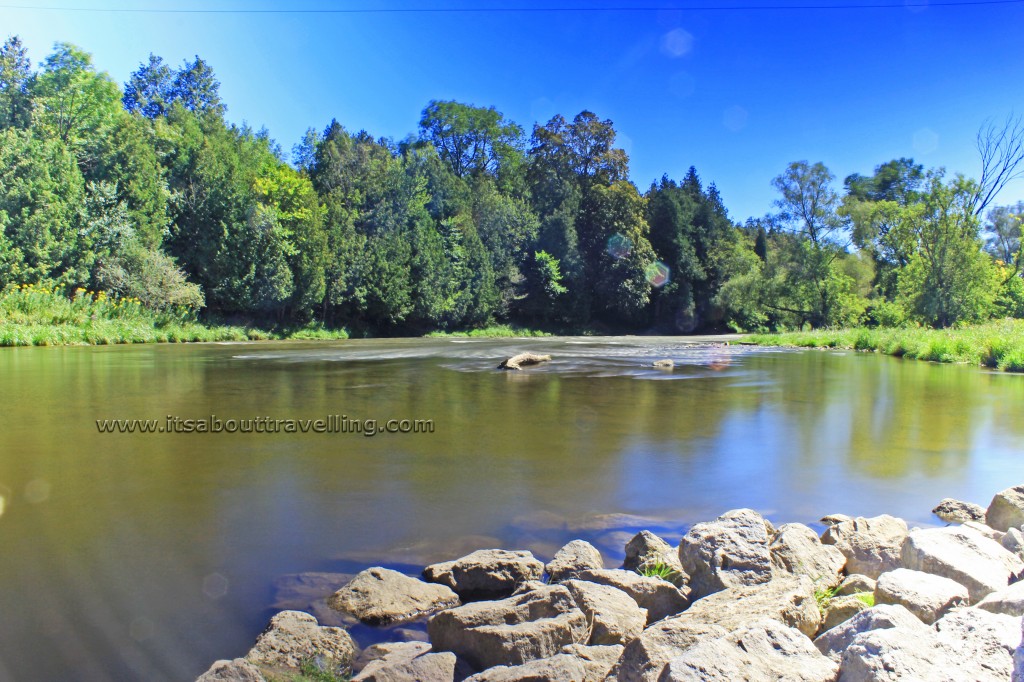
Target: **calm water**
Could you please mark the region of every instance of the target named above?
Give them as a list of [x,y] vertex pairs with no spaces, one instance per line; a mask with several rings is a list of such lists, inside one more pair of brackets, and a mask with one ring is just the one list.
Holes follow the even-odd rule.
[[[594,541],[614,563],[631,531],[647,526],[676,539],[689,524],[747,505],[778,521],[814,522],[826,513],[894,513],[920,525],[938,523],[928,511],[946,495],[986,503],[995,491],[1024,481],[1023,377],[850,353],[792,352],[688,345],[676,339],[413,340],[75,348],[0,349],[0,496],[0,680],[191,680],[215,659],[243,655],[270,615],[280,607],[301,606],[333,585],[334,578],[298,573],[351,573],[379,562],[410,570],[487,545],[531,549],[546,559],[563,541],[579,536]],[[433,419],[434,434],[99,434],[96,419],[222,418],[314,419],[339,414],[350,420]],[[524,348],[554,355],[553,363],[521,373],[494,371],[498,360]],[[642,366],[660,357],[676,360],[671,373]],[[379,635],[355,628],[364,643]]]

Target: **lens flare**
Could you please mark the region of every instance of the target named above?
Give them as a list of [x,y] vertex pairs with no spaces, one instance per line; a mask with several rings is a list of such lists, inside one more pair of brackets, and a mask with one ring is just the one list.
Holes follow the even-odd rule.
[[645,268],[645,274],[646,278],[651,285],[656,288],[664,287],[670,280],[670,268],[664,262],[656,261]]
[[629,238],[621,234],[616,233],[609,238],[607,244],[607,251],[610,256],[618,260],[626,257],[631,253],[633,245]]

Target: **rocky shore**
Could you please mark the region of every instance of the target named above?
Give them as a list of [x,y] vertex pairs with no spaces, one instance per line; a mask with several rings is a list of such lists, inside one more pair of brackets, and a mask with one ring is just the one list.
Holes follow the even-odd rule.
[[353,621],[377,628],[426,621],[426,632],[396,627],[408,640],[374,644],[360,651],[346,628],[323,625],[310,613],[287,609],[274,616],[245,658],[218,661],[196,681],[232,680],[244,682],[302,679],[298,670],[314,668],[318,679],[350,679],[361,682],[568,682],[797,681],[801,682],[911,680],[942,682],[1005,680],[1024,682],[1024,648],[1021,644],[1024,609],[1024,485],[999,492],[987,508],[947,498],[932,511],[949,526],[921,529],[889,515],[852,518],[838,514],[823,518],[824,534],[796,522],[775,526],[754,510],[738,509],[691,527],[676,547],[646,530],[627,541],[623,566],[609,570],[596,547],[581,539],[567,543],[545,564],[528,551],[483,549],[454,560],[427,565],[419,578],[381,567],[368,568],[334,590],[326,605]]

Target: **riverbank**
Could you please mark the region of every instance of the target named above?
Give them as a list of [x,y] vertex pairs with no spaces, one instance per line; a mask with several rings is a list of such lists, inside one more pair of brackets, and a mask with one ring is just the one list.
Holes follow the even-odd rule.
[[767,346],[814,348],[840,348],[875,352],[895,356],[946,363],[967,363],[1012,372],[1024,372],[1024,320],[1009,319],[995,322],[952,329],[906,328],[859,328],[773,334],[754,334],[745,338],[743,342]]
[[[546,564],[529,552],[482,548],[458,559],[427,565],[418,577],[373,565],[340,584],[324,584],[307,609],[279,611],[244,657],[216,662],[198,681],[304,679],[370,681],[416,679],[458,682],[511,682],[518,680],[597,682],[725,682],[741,678],[775,679],[781,675],[810,682],[906,679],[955,680],[1006,680],[1024,673],[1024,582],[1017,582],[1024,569],[1024,485],[998,492],[987,507],[945,498],[932,511],[947,527],[910,528],[904,520],[886,514],[868,518],[832,514],[821,519],[823,534],[801,523],[774,525],[755,510],[737,509],[688,528],[676,547],[648,530],[633,535],[625,545],[622,566],[608,569],[605,555],[581,538],[562,546]],[[356,626],[379,630],[378,642],[361,650],[348,630]]]

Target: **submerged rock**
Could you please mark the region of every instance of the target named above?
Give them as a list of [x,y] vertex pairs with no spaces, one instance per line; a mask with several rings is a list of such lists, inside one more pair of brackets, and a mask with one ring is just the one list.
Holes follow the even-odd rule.
[[962,523],[968,521],[979,521],[984,522],[986,517],[986,509],[980,505],[972,503],[960,501],[952,498],[944,498],[931,512],[941,519],[950,523]]
[[666,369],[670,370],[674,368],[674,361],[670,359],[661,359],[653,362],[653,367],[661,369]]
[[374,567],[360,572],[348,583],[333,594],[328,603],[334,609],[351,614],[366,624],[376,626],[414,619],[428,613],[460,604],[460,598],[447,586],[425,582],[386,568]]
[[552,360],[550,355],[541,355],[525,352],[516,355],[501,362],[498,367],[499,369],[520,370],[525,366],[531,366]]

